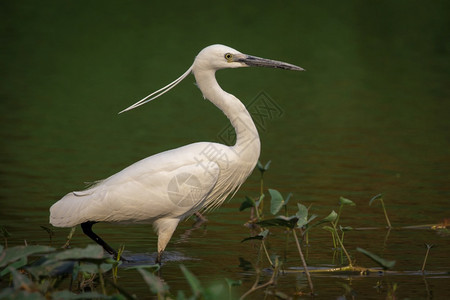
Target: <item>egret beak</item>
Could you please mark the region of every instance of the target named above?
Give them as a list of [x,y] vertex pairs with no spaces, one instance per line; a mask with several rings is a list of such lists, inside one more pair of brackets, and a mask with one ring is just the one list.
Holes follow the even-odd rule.
[[253,67],[261,67],[278,68],[282,69],[300,71],[304,71],[304,69],[298,66],[283,62],[274,60],[266,59],[258,57],[242,54],[244,55],[235,55],[235,57],[234,61],[243,63],[248,66]]

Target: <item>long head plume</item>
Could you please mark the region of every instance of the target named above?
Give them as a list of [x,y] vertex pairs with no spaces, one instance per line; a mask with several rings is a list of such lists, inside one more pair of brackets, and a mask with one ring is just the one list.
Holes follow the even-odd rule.
[[123,110],[119,112],[119,114],[133,109],[149,102],[159,97],[164,94],[170,90],[174,87],[190,74],[192,71],[193,66],[191,66],[187,71],[178,78],[169,84],[145,97],[134,104]]

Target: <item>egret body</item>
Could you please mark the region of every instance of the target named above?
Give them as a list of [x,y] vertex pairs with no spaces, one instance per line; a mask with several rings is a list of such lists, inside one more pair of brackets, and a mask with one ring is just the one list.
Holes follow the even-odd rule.
[[254,169],[260,154],[260,141],[257,130],[247,109],[236,97],[222,90],[215,78],[215,72],[220,69],[254,66],[269,67],[301,71],[300,67],[282,62],[265,59],[247,55],[224,45],[213,45],[203,49],[196,57],[192,66],[179,78],[165,87],[153,93],[123,111],[131,110],[160,96],[172,88],[192,72],[195,77],[196,82],[204,97],[209,100],[227,116],[236,132],[236,144],[229,146],[217,143],[201,142],[191,144],[148,157],[99,182],[85,190],[70,192],[50,207],[50,223],[57,227],[71,227],[81,224],[83,231],[112,255],[117,255],[116,251],[106,243],[92,231],[92,225],[98,222],[127,223],[152,223],[158,237],[158,255],[157,262],[161,263],[161,256],[179,222],[198,211],[209,210],[219,206],[231,194],[235,193]]

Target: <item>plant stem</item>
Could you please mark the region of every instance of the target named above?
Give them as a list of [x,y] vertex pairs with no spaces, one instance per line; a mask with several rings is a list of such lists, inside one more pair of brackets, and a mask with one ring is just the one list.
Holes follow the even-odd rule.
[[333,226],[335,234],[336,237],[342,250],[343,250],[348,260],[350,268],[351,266],[352,268],[352,262],[350,256],[344,246],[337,232],[337,230],[334,223],[331,223]]
[[274,267],[274,265],[271,259],[270,258],[270,257],[267,250],[265,246],[264,240],[262,240],[262,246],[265,252],[267,258],[272,267]]
[[336,226],[337,226],[340,216],[342,209],[343,205],[342,203],[339,207],[339,208],[336,219],[334,223]]
[[332,236],[334,249],[337,249],[336,239],[335,238],[335,234],[333,230],[331,233]]
[[261,172],[260,183],[260,195],[263,195],[264,191],[264,185],[263,172]]
[[427,260],[431,247],[428,245],[427,244],[427,249],[423,264],[422,268],[421,270],[423,274],[424,272]]
[[102,291],[102,292],[105,296],[106,294],[105,284],[102,272],[100,265],[98,265],[98,272],[101,285]]
[[[260,200],[258,207],[256,208],[257,212],[259,211],[262,215],[264,204],[264,199],[263,201],[264,191],[264,180],[263,176],[264,172],[261,172],[260,187]],[[261,214],[257,213],[258,217],[258,220],[260,220],[260,215]]]
[[311,294],[314,294],[314,290],[313,285],[309,271],[304,257],[302,252],[300,244],[297,237],[295,229],[292,230],[294,237],[299,253],[299,254],[301,258],[305,273],[306,274],[309,285],[310,286]]
[[392,228],[390,221],[388,217],[387,212],[385,207],[384,202],[382,198],[380,198],[380,200],[382,207],[386,220],[388,227],[388,228]]

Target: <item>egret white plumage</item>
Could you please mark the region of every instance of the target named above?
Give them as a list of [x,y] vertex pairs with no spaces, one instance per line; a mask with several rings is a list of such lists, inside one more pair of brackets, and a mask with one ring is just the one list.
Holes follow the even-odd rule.
[[157,260],[160,264],[162,254],[172,235],[180,221],[198,211],[205,211],[219,206],[231,194],[235,193],[254,169],[260,154],[260,142],[257,130],[247,109],[236,97],[222,90],[215,78],[215,72],[221,69],[253,66],[268,67],[300,71],[304,69],[291,64],[247,55],[224,45],[213,45],[205,48],[197,55],[192,66],[180,77],[173,82],[139,101],[121,112],[136,108],[166,93],[191,73],[195,76],[196,82],[204,97],[218,107],[229,119],[236,132],[236,144],[229,146],[217,143],[201,142],[191,144],[151,156],[139,161],[111,176],[82,191],[75,191],[67,194],[50,208],[50,223],[57,227],[72,227],[80,224],[85,234],[102,246],[109,253],[117,257],[117,252],[92,231],[93,224],[100,222],[135,223],[152,223],[158,237]]

